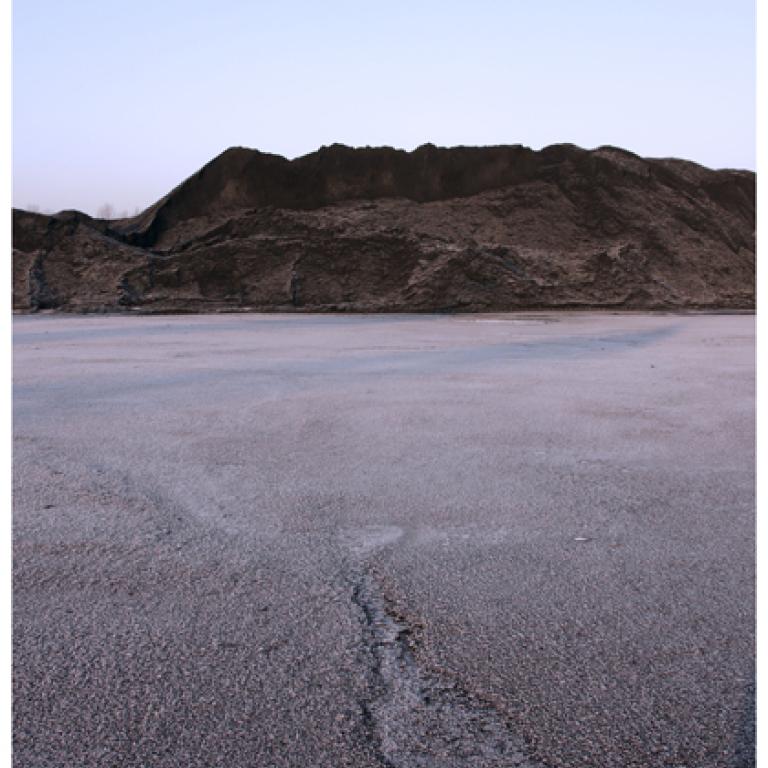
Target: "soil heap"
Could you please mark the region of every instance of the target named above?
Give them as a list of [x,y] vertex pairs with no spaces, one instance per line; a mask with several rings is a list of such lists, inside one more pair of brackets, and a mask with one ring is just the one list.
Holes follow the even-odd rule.
[[521,145],[441,148],[428,144],[411,151],[334,145],[293,160],[244,148],[230,148],[139,215],[129,219],[102,220],[69,210],[51,216],[13,210],[13,306],[17,311],[58,310],[83,312],[137,310],[148,312],[203,311],[491,311],[568,308],[676,309],[689,308],[752,309],[755,302],[755,173],[741,170],[712,170],[678,159],[647,159],[611,146],[588,151],[572,145],[552,145],[537,152]]

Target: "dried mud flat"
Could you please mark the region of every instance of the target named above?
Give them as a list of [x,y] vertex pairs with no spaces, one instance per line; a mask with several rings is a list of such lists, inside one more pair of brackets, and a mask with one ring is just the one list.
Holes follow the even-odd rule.
[[522,313],[468,316],[294,315],[23,317],[14,318],[14,759],[17,766],[398,766],[651,767],[754,766],[754,317],[750,315]]

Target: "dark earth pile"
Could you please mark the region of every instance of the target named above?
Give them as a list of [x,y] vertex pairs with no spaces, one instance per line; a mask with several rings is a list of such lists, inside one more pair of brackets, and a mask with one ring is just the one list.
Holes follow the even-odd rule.
[[753,308],[755,299],[755,174],[749,171],[708,169],[688,161],[644,158],[611,146],[589,151],[570,145],[554,145],[537,152],[522,146],[438,148],[427,144],[409,153],[389,148],[350,148],[336,144],[295,160],[241,148],[229,149],[135,218],[105,221],[72,210],[49,216],[13,210],[13,305],[16,310],[116,311],[215,311],[219,310],[490,311],[543,308]]

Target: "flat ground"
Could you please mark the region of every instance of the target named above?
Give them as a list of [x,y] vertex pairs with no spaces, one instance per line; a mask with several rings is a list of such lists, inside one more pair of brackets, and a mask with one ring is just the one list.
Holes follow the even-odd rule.
[[17,768],[37,766],[532,766],[745,766],[753,764],[754,496],[754,316],[747,315],[571,314],[468,316],[361,316],[19,317],[14,320],[14,749]]

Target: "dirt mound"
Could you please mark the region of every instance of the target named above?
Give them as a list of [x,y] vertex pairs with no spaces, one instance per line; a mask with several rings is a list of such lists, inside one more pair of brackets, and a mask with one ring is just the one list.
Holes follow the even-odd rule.
[[70,210],[50,217],[14,210],[14,309],[25,310],[109,311],[129,308],[147,311],[264,310],[356,310],[360,311],[503,310],[554,307],[681,308],[689,307],[754,308],[755,274],[755,174],[745,171],[715,171],[678,159],[645,159],[611,146],[589,151],[570,145],[554,145],[537,152],[522,146],[440,148],[427,144],[411,152],[385,148],[351,148],[336,144],[295,160],[242,148],[228,149],[139,216],[107,223]]

